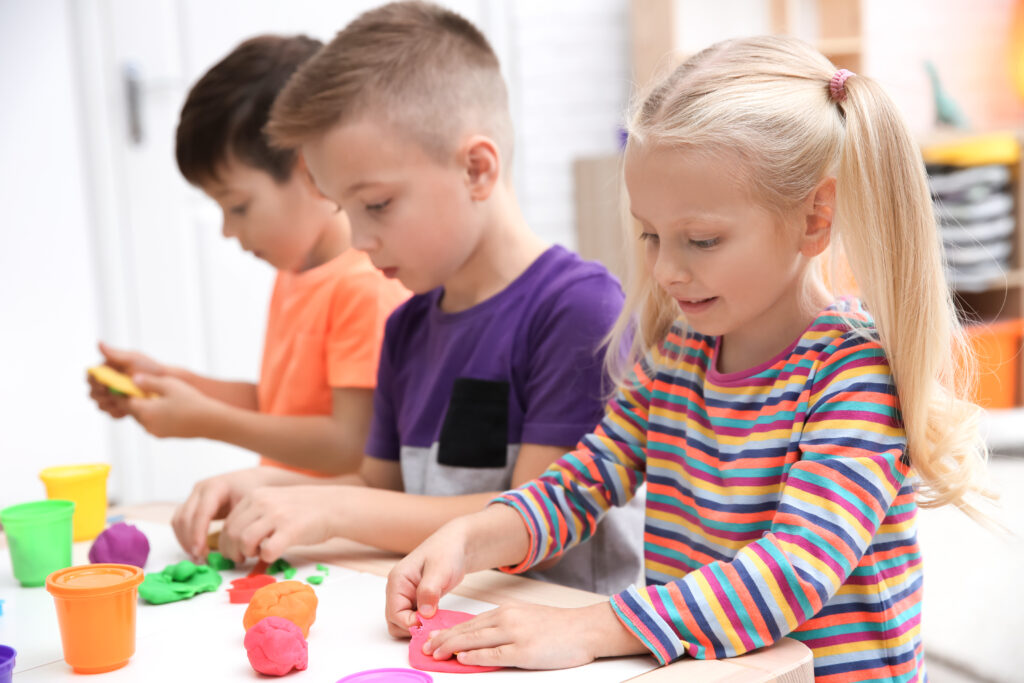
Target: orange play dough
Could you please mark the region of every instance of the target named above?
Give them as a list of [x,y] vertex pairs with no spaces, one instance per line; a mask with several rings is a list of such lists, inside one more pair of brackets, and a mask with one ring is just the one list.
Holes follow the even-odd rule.
[[298,581],[284,581],[267,585],[255,591],[243,618],[243,625],[247,632],[256,624],[266,617],[271,616],[283,617],[298,626],[304,637],[308,637],[309,630],[314,621],[318,602],[315,592],[307,585]]

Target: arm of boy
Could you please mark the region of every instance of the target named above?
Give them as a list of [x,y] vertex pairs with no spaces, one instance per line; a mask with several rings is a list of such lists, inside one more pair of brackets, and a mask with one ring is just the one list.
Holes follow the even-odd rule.
[[[358,474],[304,483],[318,486],[263,487],[250,491],[231,509],[221,535],[220,551],[235,561],[257,556],[266,561],[274,561],[291,546],[317,544],[337,536],[396,552],[407,553],[447,522],[460,516],[479,511],[500,492],[494,491],[446,497],[407,494],[403,492],[400,463],[366,456]],[[518,485],[537,476],[568,449],[563,447],[523,444],[513,474],[513,484]]]

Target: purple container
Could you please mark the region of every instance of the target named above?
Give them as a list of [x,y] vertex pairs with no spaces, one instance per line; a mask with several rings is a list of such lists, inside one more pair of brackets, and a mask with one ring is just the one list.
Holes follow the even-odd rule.
[[12,683],[13,671],[16,660],[16,651],[12,647],[0,645],[0,683]]

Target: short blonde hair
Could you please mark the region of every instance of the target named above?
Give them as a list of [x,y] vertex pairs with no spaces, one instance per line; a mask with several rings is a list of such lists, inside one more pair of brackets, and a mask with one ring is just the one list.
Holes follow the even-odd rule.
[[[986,449],[978,430],[979,407],[966,400],[971,385],[970,357],[944,274],[940,241],[921,155],[894,103],[872,79],[855,75],[846,79],[844,98],[831,98],[829,86],[837,67],[806,43],[793,38],[768,36],[721,42],[688,59],[640,99],[629,122],[629,145],[663,146],[705,154],[726,154],[740,161],[738,171],[760,205],[783,214],[795,208],[826,177],[835,175],[837,204],[832,239],[833,265],[848,263],[865,304],[873,318],[894,377],[912,465],[922,480],[922,506],[954,504],[976,513],[964,496],[985,492],[983,476]],[[680,311],[643,269],[638,255],[628,284],[625,310],[611,333],[609,351],[620,348],[633,333],[632,361],[663,339]],[[608,369],[621,381],[625,375],[620,355],[608,353]],[[835,284],[845,279],[834,272],[827,280]]]
[[363,13],[337,34],[335,38],[294,74],[274,104],[266,130],[274,146],[294,148],[321,136],[335,126],[370,117],[408,134],[430,154],[442,160],[450,156],[460,136],[472,131],[489,136],[499,145],[506,167],[511,161],[513,134],[506,87],[497,58],[488,41],[473,24],[456,13],[426,2],[395,2]]

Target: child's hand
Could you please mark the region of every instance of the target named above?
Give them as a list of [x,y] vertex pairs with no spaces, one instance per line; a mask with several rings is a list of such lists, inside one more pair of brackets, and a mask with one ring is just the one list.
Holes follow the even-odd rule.
[[410,628],[419,624],[418,611],[428,618],[435,615],[440,598],[458,585],[466,573],[467,540],[465,518],[458,518],[441,527],[395,566],[389,574],[386,589],[386,617],[389,633],[395,638],[409,638]]
[[[99,349],[104,358],[104,364],[118,371],[130,376],[140,373],[156,376],[167,374],[167,368],[153,359],[138,352],[112,348],[100,341]],[[100,409],[116,419],[120,419],[129,414],[127,397],[115,395],[104,385],[87,373],[87,381],[90,387],[90,396]]]
[[458,662],[469,665],[516,667],[526,669],[561,669],[583,665],[599,657],[647,653],[639,640],[620,623],[608,601],[582,608],[560,608],[528,604],[502,606],[449,629],[433,633],[423,647],[423,652],[439,660],[449,659],[456,652]]
[[224,405],[208,397],[186,382],[170,376],[156,377],[137,373],[133,378],[138,387],[151,396],[147,398],[128,398],[126,404],[128,414],[132,415],[147,432],[159,438],[172,437],[190,438],[204,436],[214,414]]
[[255,467],[249,469],[226,473],[203,480],[195,485],[188,499],[175,510],[171,523],[181,547],[195,560],[204,560],[209,550],[207,542],[210,523],[216,519],[224,519],[245,495],[261,487],[271,485],[290,474],[286,471],[271,467]]
[[219,549],[222,554],[236,562],[241,562],[250,557],[256,557],[267,562],[275,561],[290,547],[301,545],[314,545],[328,540],[335,535],[331,520],[348,514],[342,508],[345,498],[338,486],[287,486],[258,488],[245,495],[231,511],[226,520],[220,536]]

